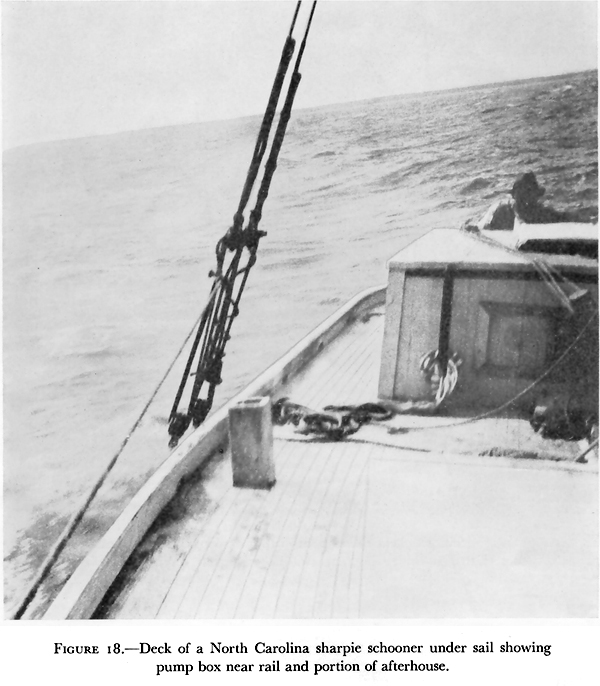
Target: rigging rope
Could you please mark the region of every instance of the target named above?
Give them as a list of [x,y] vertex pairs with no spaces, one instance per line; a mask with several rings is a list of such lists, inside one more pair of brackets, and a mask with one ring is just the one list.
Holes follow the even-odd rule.
[[[407,445],[400,445],[383,441],[377,441],[373,439],[368,439],[352,436],[349,440],[353,443],[357,443],[380,446],[386,448],[392,448],[422,453],[432,453],[436,451],[430,449]],[[596,438],[582,451],[571,460],[575,463],[588,463],[587,455],[598,447],[599,439]],[[286,436],[275,435],[273,440],[289,443],[307,443],[305,439]]]
[[[260,237],[266,234],[257,230],[261,210],[267,195],[295,95],[301,76],[298,71],[317,1],[313,3],[299,56],[296,62],[291,84],[269,157],[270,174],[265,173],[259,194],[259,201],[244,232],[243,228],[243,212],[247,204],[267,146],[269,134],[286,73],[294,52],[295,42],[292,37],[302,0],[298,0],[280,61],[256,144],[252,160],[233,225],[217,245],[217,270],[211,274],[213,281],[208,301],[122,443],[63,530],[47,555],[39,570],[12,614],[11,619],[21,619],[81,521],[87,510],[126,447],[195,331],[198,331],[171,414],[169,431],[181,421],[175,413],[194,359],[195,354],[207,324],[216,320],[215,312],[223,311],[222,304],[226,303],[225,314],[229,316],[228,324],[215,335],[213,331],[203,340],[202,351],[206,357],[216,341],[221,348],[208,364],[202,367],[202,353],[193,389],[199,388],[204,380],[209,382],[211,386],[206,404],[205,418],[211,406],[215,383],[220,383],[220,360],[223,355],[222,349],[229,335],[232,320],[237,314],[237,306],[250,269],[255,260],[254,254]],[[222,270],[226,250],[237,250],[223,277]],[[249,248],[250,255],[245,266],[238,268],[243,247]],[[242,283],[234,300],[232,296],[235,278],[243,274]],[[200,412],[192,397],[190,408],[195,409],[194,424]],[[204,374],[198,383],[198,373]],[[189,419],[181,434],[182,435],[189,424]]]
[[586,456],[593,450],[598,447],[599,441],[598,437],[592,441],[590,443],[573,461],[579,463],[583,463],[587,462]]
[[[508,253],[522,258],[529,262],[538,273],[551,292],[553,292],[561,304],[573,315],[574,311],[572,301],[577,299],[586,292],[571,281],[558,269],[552,266],[538,255],[530,255],[526,252],[514,248],[483,234],[478,230],[467,230],[467,233],[474,239],[486,244],[503,250]],[[569,287],[570,295],[565,292],[558,282],[559,278],[565,285]]]
[[[233,321],[239,313],[239,303],[251,269],[256,261],[256,253],[260,239],[267,233],[258,229],[264,203],[267,198],[301,76],[299,70],[316,6],[316,0],[312,4],[302,41],[291,76],[285,101],[280,114],[254,207],[251,211],[245,229],[243,212],[248,202],[265,153],[278,101],[295,46],[292,34],[300,3],[298,3],[290,31],[286,39],[280,62],[258,137],[238,208],[234,216],[232,226],[217,243],[216,252],[217,267],[208,274],[221,284],[219,295],[201,319],[169,417],[169,446],[174,448],[191,423],[196,427],[204,421],[212,407],[216,386],[221,383],[221,373],[226,344],[229,339]],[[189,379],[193,374],[194,380],[186,413],[178,409]],[[196,371],[191,373],[198,352]],[[201,398],[201,392],[206,384],[205,395]]]

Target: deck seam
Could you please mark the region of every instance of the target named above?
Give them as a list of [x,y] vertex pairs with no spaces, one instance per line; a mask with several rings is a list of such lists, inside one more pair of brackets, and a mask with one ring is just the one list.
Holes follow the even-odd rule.
[[[331,486],[333,480],[341,464],[343,464],[343,457],[336,455],[336,461],[331,476],[328,481],[326,487],[321,494],[320,500],[316,509],[312,509],[310,513],[312,517],[312,525],[308,534],[304,548],[304,554],[302,557],[302,562],[300,575],[303,576],[311,548],[311,542],[314,537],[316,527],[321,515],[322,510]],[[296,588],[292,605],[294,609],[294,616],[299,616],[297,608],[300,587],[299,584]],[[333,444],[331,452],[333,456],[336,452],[335,447],[339,448],[339,444]],[[311,503],[313,499],[311,496]]]
[[[278,479],[280,488],[277,499],[270,506],[271,513],[276,510],[286,493],[293,491],[294,481],[294,477],[303,467],[306,473],[306,466],[302,464],[301,458],[294,461],[294,467],[282,478]],[[227,580],[227,581],[215,612],[215,616],[219,615],[227,589],[230,585],[235,572],[233,568]],[[239,554],[241,555],[245,547],[252,530],[248,529],[244,538],[239,547]],[[245,582],[239,590],[234,616],[236,616],[240,598],[242,598]],[[276,463],[281,461],[281,454],[275,455],[276,469],[280,470]],[[292,506],[296,499],[299,488],[295,486],[295,494],[292,500]],[[285,457],[286,461],[292,463],[292,454]],[[255,551],[252,559],[254,560],[260,548],[260,545]],[[285,488],[281,487],[281,483],[286,483]],[[196,616],[198,616],[199,606],[196,610]],[[251,568],[252,562],[248,567]],[[278,485],[275,485],[276,490]]]
[[[370,461],[370,456],[362,456],[362,465],[356,479],[356,482],[353,489],[350,502],[358,504],[357,497],[361,484],[364,486],[363,476]],[[344,523],[342,531],[342,541],[346,540],[349,523],[355,510],[350,509]],[[333,589],[338,588],[338,582],[341,560],[341,548],[338,557],[333,579]],[[334,590],[331,597],[331,607],[330,616],[336,617],[336,595]],[[350,582],[355,546],[351,546],[352,553],[348,578]],[[359,507],[359,522],[363,515],[362,511]],[[345,597],[350,598],[350,590],[349,586]],[[347,610],[344,616],[349,617],[350,613],[346,607]],[[348,606],[348,601],[345,605]]]
[[[234,533],[221,548],[217,560],[213,562],[213,568],[209,578],[205,582],[202,594],[195,606],[193,616],[197,617],[202,611],[205,596],[211,585],[215,576],[218,572],[224,555],[231,552],[230,545],[235,538],[235,532],[240,529],[240,522],[245,521],[247,510],[259,500],[256,493],[253,489],[239,489],[232,487],[236,500],[245,499],[244,506],[238,511],[236,520],[233,526]],[[280,486],[276,503],[281,500],[289,489],[289,484],[292,483],[291,477],[300,467],[300,463],[296,462],[291,470],[289,477],[280,478]],[[268,507],[268,500],[273,491],[262,491],[261,503],[258,507],[259,512]],[[223,600],[223,596],[234,570],[234,568],[225,583],[225,587],[220,596],[218,605],[214,612],[215,616],[218,614],[219,608]],[[248,528],[240,546],[238,541],[238,550],[242,550],[247,538],[252,530]],[[284,463],[286,467],[290,460],[285,458]],[[281,487],[282,483],[286,483],[286,487]],[[278,466],[281,472],[282,463]],[[271,508],[277,506],[272,503]],[[264,520],[264,514],[260,522]],[[198,565],[199,569],[203,561]],[[283,473],[286,471],[284,466]]]
[[[276,543],[273,545],[273,549],[270,558],[270,562],[267,566],[267,570],[262,577],[262,582],[258,591],[252,613],[252,617],[256,617],[256,612],[260,605],[266,582],[270,572],[272,563],[276,555],[277,549],[277,544],[281,538],[281,534],[285,530],[283,525],[279,531]],[[322,461],[322,466],[319,472],[319,478],[325,473],[329,464],[329,460],[333,453],[333,447],[328,444],[328,449],[324,456],[322,448],[315,450],[314,455],[313,462],[320,460]],[[297,524],[295,541],[298,541],[297,534],[301,531],[303,522],[309,507],[304,507],[303,514]],[[283,524],[287,523],[293,508],[293,504],[288,510]],[[277,606],[277,600],[282,590],[281,583],[275,602]],[[311,475],[310,470],[306,470],[305,478]],[[305,454],[310,452],[304,447],[301,452]],[[312,501],[315,491],[312,492],[309,505]],[[285,568],[288,569],[291,559],[291,555],[288,559],[288,566]]]
[[[328,396],[333,397],[340,396],[340,392],[346,384],[343,376],[344,372],[351,368],[354,361],[361,358],[368,349],[376,343],[375,339],[381,335],[382,325],[379,321],[376,326],[373,327],[373,331],[369,332],[365,338],[352,341],[344,348],[339,352],[343,353],[336,358],[336,364],[329,366],[327,375],[320,378],[320,383],[316,386],[312,385],[312,392],[306,395],[306,404],[317,403],[317,398],[322,397],[322,388],[328,388]],[[303,385],[301,380],[298,385],[301,393]]]
[[[184,567],[191,567],[194,563],[197,552],[197,545],[200,538],[211,528],[214,529],[213,538],[218,530],[218,523],[215,527],[214,521],[216,520],[212,519],[207,522],[202,522],[197,533],[176,574],[174,575],[172,583],[159,608],[158,617],[166,615],[175,617],[178,613],[190,587],[190,583],[183,584],[180,577],[184,572]],[[218,508],[220,516],[218,522],[222,521],[226,518],[227,514],[234,506],[235,495],[231,487],[226,494],[227,502],[225,507],[222,506]],[[176,608],[167,613],[164,608],[169,600],[169,596],[176,591],[176,587],[179,591],[176,595],[182,594]],[[193,574],[186,569],[184,578],[189,577],[194,578],[197,569],[206,551],[206,547],[201,552],[200,560],[193,570]],[[176,597],[172,600],[170,605],[176,602]]]
[[[315,608],[317,602],[323,569],[324,559],[328,551],[328,540],[332,531],[336,513],[338,511],[340,500],[352,471],[353,466],[359,457],[360,449],[354,448],[352,451],[353,454],[350,462],[347,466],[342,483],[336,489],[336,495],[326,528],[326,534],[324,538],[324,542],[319,560],[315,589],[312,608],[312,616],[315,617]],[[338,549],[338,560],[342,549],[341,540]],[[350,507],[353,502],[350,501]]]
[[[294,495],[290,509],[291,510],[296,502],[299,492],[301,491],[313,465],[317,458],[317,454],[313,458],[310,467],[303,463],[303,454],[301,450],[298,455],[294,455],[297,468],[294,472],[294,475],[302,466],[303,473],[299,484],[295,484],[293,478],[290,478],[287,488],[293,490]],[[258,547],[254,552],[243,582],[239,590],[238,597],[235,608],[234,616],[239,616],[241,603],[245,600],[244,591],[248,583],[252,573],[253,565],[259,553]],[[282,497],[281,493],[273,509],[276,509]],[[279,456],[276,454],[275,459]]]

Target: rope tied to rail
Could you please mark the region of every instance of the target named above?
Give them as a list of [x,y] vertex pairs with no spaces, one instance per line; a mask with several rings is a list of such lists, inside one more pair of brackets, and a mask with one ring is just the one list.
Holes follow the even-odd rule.
[[[233,321],[239,314],[239,304],[251,269],[256,261],[256,254],[260,240],[266,233],[258,228],[285,135],[295,97],[301,78],[299,70],[316,6],[316,0],[312,4],[302,41],[290,79],[287,93],[273,138],[254,206],[244,229],[244,213],[257,178],[267,146],[277,106],[283,87],[284,80],[295,49],[295,41],[292,36],[301,2],[297,3],[292,24],[286,39],[266,110],[262,122],[238,207],[231,226],[216,246],[216,269],[208,273],[213,279],[213,289],[218,285],[218,293],[200,321],[169,417],[169,446],[174,448],[190,425],[199,426],[206,418],[212,407],[216,388],[220,384],[226,343],[230,338]],[[186,412],[179,411],[179,405],[190,377],[194,377]]]

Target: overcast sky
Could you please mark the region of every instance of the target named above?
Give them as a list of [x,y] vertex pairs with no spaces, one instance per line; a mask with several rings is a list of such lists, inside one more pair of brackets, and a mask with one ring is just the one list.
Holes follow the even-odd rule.
[[[289,1],[122,1],[2,2],[3,148],[27,143],[255,114],[264,108],[295,4]],[[597,6],[595,2],[532,2],[528,1],[428,2],[319,0],[303,66],[303,80],[295,103],[297,108],[383,96],[571,72],[597,68]]]

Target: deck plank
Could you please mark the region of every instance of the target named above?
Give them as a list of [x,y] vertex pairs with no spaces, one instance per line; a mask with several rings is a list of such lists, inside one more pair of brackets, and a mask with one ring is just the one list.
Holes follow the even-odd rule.
[[[279,619],[509,616],[594,616],[597,611],[597,523],[589,508],[597,499],[598,479],[585,472],[527,461],[477,457],[476,453],[495,431],[515,434],[515,446],[529,445],[533,440],[528,429],[507,418],[480,422],[466,434],[455,429],[390,435],[384,425],[371,424],[342,443],[322,442],[297,434],[288,427],[275,427],[274,456],[277,482],[270,491],[233,488],[228,454],[206,483],[199,481],[187,495],[187,519],[169,528],[165,536],[158,527],[145,539],[158,545],[126,582],[107,617],[179,619]],[[317,410],[328,404],[356,404],[376,400],[384,321],[381,307],[333,341],[281,394]],[[393,426],[427,426],[430,417],[397,417]],[[452,422],[451,418],[438,418],[436,424]],[[458,452],[444,455],[447,446]]]
[[[251,524],[250,535],[246,537],[236,562],[236,569],[230,578],[226,593],[222,596],[216,616],[223,617],[235,616],[252,617],[259,592],[260,584],[264,582],[264,573],[268,568],[269,561],[285,529],[287,518],[298,506],[306,477],[314,465],[313,460],[303,459],[291,451],[285,457],[293,468],[288,470],[279,470],[277,476],[277,484],[264,500],[261,514]],[[205,607],[198,607],[197,617],[205,617]]]
[[[236,494],[230,486],[223,494],[216,510],[210,518],[195,517],[195,536],[187,541],[187,549],[184,559],[177,569],[172,570],[172,578],[170,586],[161,603],[157,617],[163,619],[176,617],[180,608],[185,605],[184,601],[197,572],[207,552],[207,546],[217,535],[221,526],[233,512],[237,504]],[[178,541],[170,541],[164,546],[171,546],[176,545]]]

